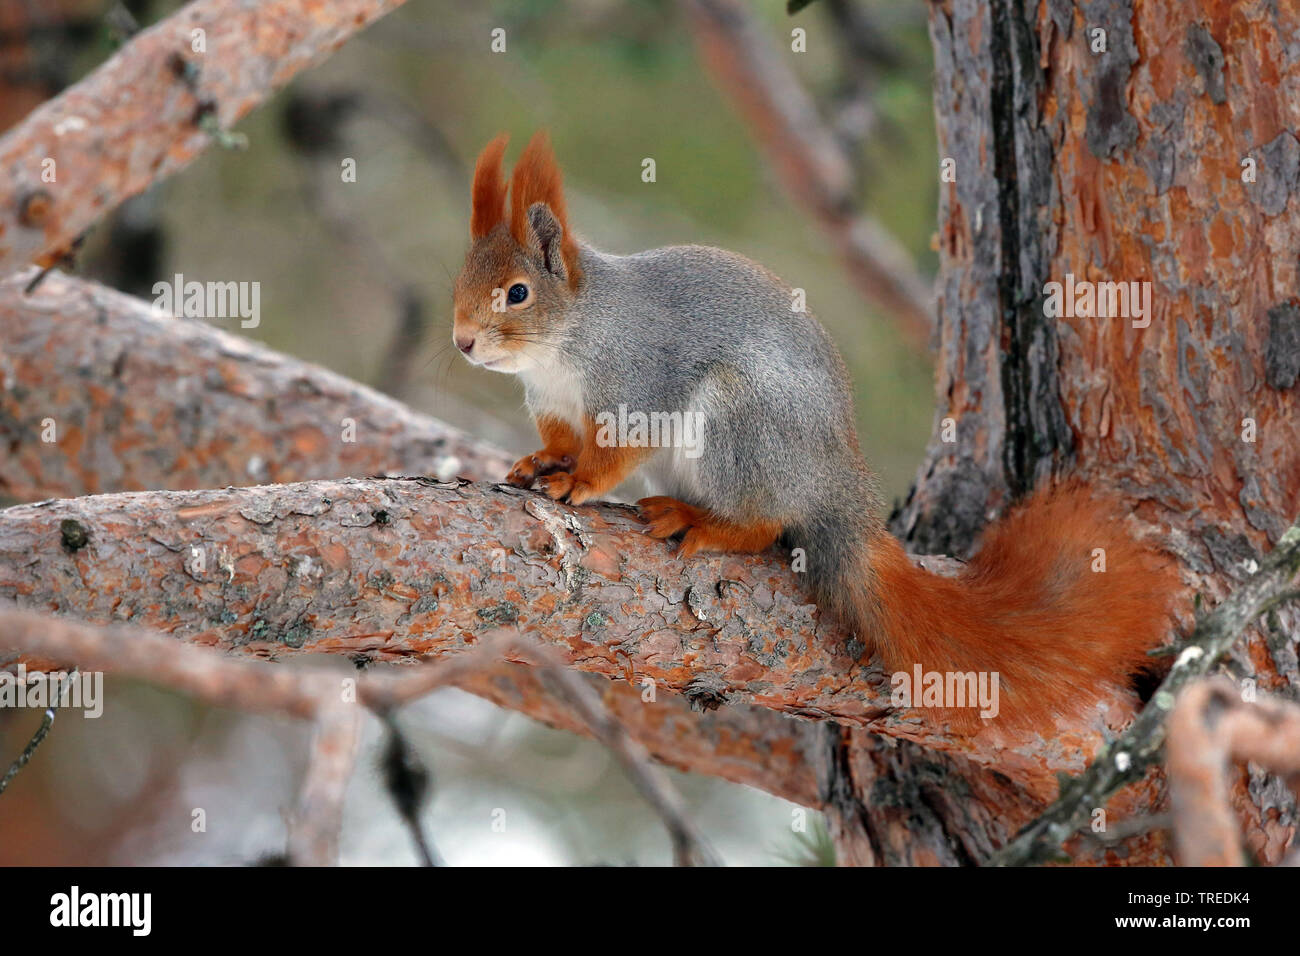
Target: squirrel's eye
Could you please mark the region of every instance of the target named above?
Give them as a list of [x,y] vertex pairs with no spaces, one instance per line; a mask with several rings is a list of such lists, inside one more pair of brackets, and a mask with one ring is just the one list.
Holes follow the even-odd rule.
[[515,283],[508,288],[507,299],[510,304],[517,304],[521,303],[527,299],[529,292],[528,287],[521,283]]

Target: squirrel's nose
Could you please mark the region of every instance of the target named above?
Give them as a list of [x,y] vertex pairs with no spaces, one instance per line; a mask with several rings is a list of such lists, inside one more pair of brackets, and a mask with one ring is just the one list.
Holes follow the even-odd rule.
[[456,334],[454,337],[455,344],[463,353],[467,354],[472,350],[475,340],[474,335],[468,335]]

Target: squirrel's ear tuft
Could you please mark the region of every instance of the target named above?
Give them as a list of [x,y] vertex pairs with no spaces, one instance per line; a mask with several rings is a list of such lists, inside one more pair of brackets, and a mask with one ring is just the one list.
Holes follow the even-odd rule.
[[511,181],[511,233],[521,246],[537,246],[545,257],[547,244],[545,238],[530,234],[532,225],[529,209],[538,203],[545,204],[559,229],[559,250],[568,284],[575,289],[580,276],[577,245],[568,224],[560,170],[555,160],[546,131],[538,131],[528,143],[514,168]]
[[503,132],[490,142],[479,155],[475,169],[472,190],[472,207],[470,231],[472,239],[480,239],[505,220],[505,211],[507,187],[502,170],[502,162],[509,135]]

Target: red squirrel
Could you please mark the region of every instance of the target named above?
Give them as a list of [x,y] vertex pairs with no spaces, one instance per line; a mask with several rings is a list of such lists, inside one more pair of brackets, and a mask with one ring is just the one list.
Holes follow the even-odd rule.
[[[597,499],[642,467],[664,494],[637,502],[650,535],[681,538],[680,557],[702,551],[761,552],[779,541],[803,553],[814,595],[879,656],[887,672],[997,673],[1001,719],[1013,726],[1044,726],[1057,714],[1076,713],[1142,666],[1165,630],[1172,583],[1167,562],[1122,529],[1117,504],[1073,482],[1040,491],[986,531],[979,552],[954,579],[918,569],[884,526],[876,480],[859,451],[849,378],[837,349],[812,313],[792,309],[793,291],[770,272],[738,254],[704,246],[676,246],[621,257],[602,252],[576,238],[568,222],[560,174],[545,133],[537,133],[524,149],[507,184],[502,168],[507,136],[496,137],[478,157],[472,187],[471,244],[454,289],[454,343],[471,363],[520,377],[544,447],[514,464],[507,481],[576,504]],[[638,413],[668,422],[700,422],[697,446],[611,440],[610,421]],[[971,728],[970,714],[943,713],[960,727]]]

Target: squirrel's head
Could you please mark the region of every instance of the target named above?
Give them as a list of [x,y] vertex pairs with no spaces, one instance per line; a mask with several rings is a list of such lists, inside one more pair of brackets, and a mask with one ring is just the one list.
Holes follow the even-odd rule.
[[503,133],[486,146],[477,161],[472,189],[471,244],[454,289],[454,342],[471,362],[496,371],[514,373],[528,369],[554,351],[555,339],[563,334],[566,316],[581,281],[578,246],[567,224],[561,177],[545,132],[535,134],[515,164],[509,187],[509,216],[507,220],[507,185],[501,167],[508,136]]

